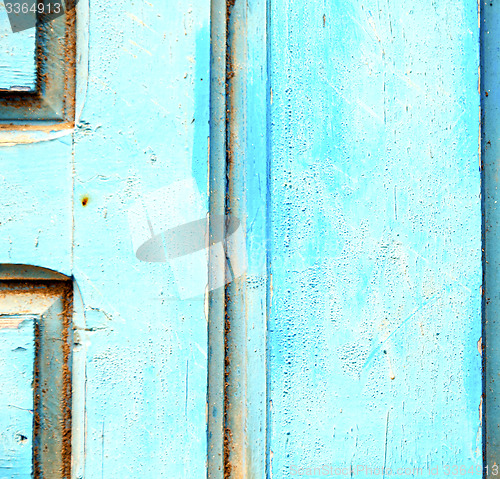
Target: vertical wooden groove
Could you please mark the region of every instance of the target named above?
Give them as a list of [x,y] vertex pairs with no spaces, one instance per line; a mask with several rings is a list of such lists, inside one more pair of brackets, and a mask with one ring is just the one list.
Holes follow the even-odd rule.
[[[224,289],[225,306],[224,323],[224,446],[224,479],[231,479],[239,468],[233,469],[233,462],[235,466],[242,460],[233,456],[235,447],[233,434],[232,407],[234,403],[234,377],[232,373],[232,362],[236,362],[232,356],[232,349],[234,341],[231,332],[231,315],[230,308],[232,293],[231,285],[226,285]],[[232,58],[234,35],[232,31],[232,15],[236,0],[226,0],[226,79],[225,83],[226,91],[226,113],[225,117],[226,141],[226,183],[225,218],[230,217],[232,204],[230,187],[231,179],[231,167],[234,162],[233,150],[235,149],[234,141],[232,137],[233,130],[232,125],[234,118],[232,114],[234,95],[232,91],[235,72]]]
[[481,190],[481,237],[482,253],[481,257],[482,267],[481,310],[482,321],[481,330],[481,342],[482,384],[482,392],[480,417],[482,428],[481,432],[482,446],[482,477],[486,479],[487,447],[487,423],[486,410],[487,406],[486,393],[487,388],[486,369],[486,345],[487,341],[486,328],[486,224],[486,191],[484,162],[483,127],[483,107],[484,101],[482,92],[484,91],[483,84],[484,80],[483,75],[483,19],[484,9],[482,3],[478,2],[480,54],[479,84],[480,98],[480,152]]
[[[243,232],[244,244],[237,252],[238,260],[246,263],[245,272],[226,285],[225,344],[225,478],[238,479],[259,479],[265,476],[266,452],[266,403],[267,385],[266,362],[267,306],[267,195],[268,172],[267,137],[267,6],[265,0],[227,0],[226,108],[226,173],[227,177],[226,216],[239,220]],[[236,258],[228,258],[231,263]]]
[[[210,216],[214,217],[222,212],[227,220],[236,220],[241,226],[245,243],[237,252],[227,252],[224,263],[228,262],[232,275],[232,260],[246,265],[246,271],[241,271],[223,287],[209,292],[209,359],[208,478],[213,479],[229,478],[262,479],[266,473],[266,421],[267,385],[266,365],[267,295],[267,180],[268,176],[267,149],[267,0],[227,0],[223,2],[213,0],[212,5],[212,53],[210,187]],[[215,277],[226,265],[215,261],[210,264],[211,277]],[[214,222],[210,235],[216,236],[215,228],[224,228]],[[221,407],[223,415],[214,413]]]
[[271,448],[271,417],[272,411],[270,405],[270,396],[271,390],[270,375],[268,369],[270,364],[269,329],[269,321],[271,314],[272,290],[272,271],[271,267],[272,249],[272,187],[271,183],[272,179],[272,164],[271,147],[272,143],[271,130],[271,115],[272,95],[270,71],[271,59],[271,40],[270,36],[272,19],[271,14],[272,0],[265,0],[266,27],[266,40],[265,44],[266,52],[266,83],[265,87],[266,115],[266,175],[267,179],[266,196],[266,249],[265,254],[266,276],[266,320],[265,324],[266,334],[265,341],[266,355],[265,359],[266,377],[265,410],[266,417],[265,428],[265,478],[270,479],[272,475]]
[[[209,233],[211,238],[225,238],[224,222],[210,220],[224,216],[226,196],[226,21],[226,0],[211,0],[211,37],[210,112],[209,185]],[[217,277],[225,271],[224,258],[216,257],[210,249],[209,258],[208,328],[208,355],[207,430],[207,475],[208,479],[222,479],[224,472],[224,448],[223,439],[224,435],[225,345],[225,297],[224,288],[216,288]]]
[[39,442],[41,428],[40,419],[41,389],[40,391],[40,358],[39,353],[40,349],[41,337],[40,325],[38,320],[36,320],[34,326],[35,352],[35,357],[33,381],[33,392],[34,396],[33,409],[33,452],[32,456],[33,470],[33,476],[35,479],[41,477],[41,471],[39,458],[40,456],[40,440]]
[[71,283],[66,285],[63,297],[62,327],[62,352],[63,356],[62,375],[63,384],[62,399],[62,416],[63,420],[62,429],[62,465],[63,469],[62,474],[62,478],[71,478],[71,463],[72,451],[71,447],[72,441],[72,410],[71,406],[72,402],[72,381],[70,365],[71,355],[72,333],[71,329],[73,308],[73,291]]
[[482,122],[481,145],[483,228],[483,325],[482,338],[483,360],[483,402],[482,406],[483,432],[483,447],[484,477],[488,479],[496,477],[500,474],[500,383],[497,378],[500,365],[500,343],[498,339],[500,328],[499,318],[500,298],[499,290],[500,282],[499,268],[500,262],[500,208],[500,195],[498,189],[498,178],[500,174],[499,150],[500,124],[500,56],[497,43],[500,32],[500,7],[499,3],[488,1],[480,2],[481,10],[480,40],[481,46],[481,118]]

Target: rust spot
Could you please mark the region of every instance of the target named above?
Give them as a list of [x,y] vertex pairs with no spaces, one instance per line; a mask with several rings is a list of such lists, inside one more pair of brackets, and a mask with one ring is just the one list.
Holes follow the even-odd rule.
[[323,18],[323,28],[325,28],[326,24],[326,16],[324,13]]
[[89,201],[89,197],[86,195],[82,197],[81,202],[82,206],[85,207],[86,207]]

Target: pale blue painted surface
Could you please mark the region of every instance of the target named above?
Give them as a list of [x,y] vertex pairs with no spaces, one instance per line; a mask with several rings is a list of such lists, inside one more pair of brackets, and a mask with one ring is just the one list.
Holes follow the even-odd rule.
[[[216,213],[228,206],[246,228],[248,273],[229,287],[228,317],[234,322],[229,424],[236,428],[231,453],[233,477],[263,477],[266,460],[268,478],[292,477],[292,466],[403,467],[439,468],[438,478],[445,476],[444,465],[481,466],[480,394],[480,258],[478,42],[477,5],[469,0],[440,2],[309,2],[271,1],[236,2],[230,39],[235,65],[227,127],[221,100],[210,104],[210,1],[131,3],[123,0],[110,4],[91,1],[90,17],[80,16],[80,23],[77,109],[79,113],[76,132],[0,132],[0,162],[0,263],[35,264],[75,277],[86,313],[86,330],[77,332],[79,344],[87,351],[85,413],[85,468],[75,478],[201,478],[206,476],[207,414],[223,413],[207,405],[207,314],[204,294],[182,301],[169,263],[149,263],[136,259],[128,217],[129,208],[163,187],[192,177],[207,210],[209,117],[218,136],[211,154],[211,204]],[[219,291],[210,298],[219,335],[225,318]],[[265,406],[265,320],[268,324],[268,410]],[[233,136],[229,167],[223,157],[225,132]],[[221,478],[219,449],[213,453],[215,478]],[[219,183],[231,193],[227,200],[216,190]],[[212,94],[221,95],[225,86],[212,84]],[[210,360],[220,361],[224,350],[210,353]],[[217,176],[214,164],[226,170]]]
[[[477,2],[466,0],[437,2],[411,1],[296,2],[277,0],[271,1],[271,70],[272,104],[270,108],[271,151],[272,297],[269,337],[270,349],[270,473],[275,478],[289,478],[301,467],[334,467],[408,468],[439,468],[437,477],[445,477],[444,465],[479,468],[471,477],[481,477],[481,430],[480,426],[481,362],[477,344],[481,335],[481,227],[479,166],[478,23]],[[420,477],[413,471],[405,477]]]
[[[2,263],[28,264],[45,267],[71,276],[72,209],[71,140],[69,136],[59,139],[32,144],[3,147],[0,151],[3,172],[0,178],[0,201],[2,205],[0,212],[0,255]],[[23,136],[28,136],[24,131]]]
[[[149,477],[201,478],[206,476],[207,323],[203,295],[180,301],[170,265],[139,262],[133,248],[128,213],[133,204],[150,193],[179,180],[193,178],[206,201],[207,186],[210,28],[209,2],[203,1],[129,5],[126,1],[112,3],[92,2],[89,21],[90,35],[79,35],[79,58],[90,56],[87,89],[81,83],[87,64],[79,63],[78,107],[81,112],[76,133],[63,134],[42,132],[2,133],[0,140],[9,145],[0,150],[2,169],[0,244],[0,262],[40,265],[74,277],[82,294],[88,330],[78,335],[87,350],[85,472],[80,477],[92,478]],[[85,207],[81,200],[85,195],[89,198]]]
[[[203,295],[181,301],[170,264],[141,262],[135,257],[127,212],[137,202],[159,189],[178,181],[193,178],[205,200],[207,188],[210,26],[209,1],[191,1],[133,3],[127,2],[91,2],[88,87],[74,146],[74,244],[73,271],[80,288],[87,315],[87,399],[86,478],[202,478],[206,476],[206,454],[207,326]],[[88,203],[83,207],[81,199],[88,195]]]
[[1,46],[0,53],[0,89],[13,89],[34,90],[36,81],[35,44],[35,28],[28,29],[20,32],[12,33],[4,1],[0,3],[0,42]]
[[228,80],[227,115],[228,154],[227,159],[227,211],[240,219],[245,236],[244,248],[239,251],[240,261],[246,264],[245,273],[227,285],[226,292],[226,317],[230,325],[226,330],[227,384],[226,426],[231,433],[226,433],[227,460],[230,464],[224,477],[258,479],[266,476],[266,362],[267,298],[269,287],[267,267],[267,195],[268,191],[267,134],[267,119],[265,114],[268,102],[267,53],[266,2],[261,0],[238,1],[229,9],[228,34],[228,69],[232,74]]
[[32,475],[33,431],[33,387],[35,350],[34,333],[34,317],[4,316],[0,319],[0,366],[2,386],[0,396],[0,479],[30,479]]
[[[225,420],[225,354],[225,309],[226,305],[225,288],[213,288],[212,286],[217,277],[225,270],[225,258],[212,253],[208,260],[210,271],[208,280],[210,292],[208,298],[208,369],[207,394],[207,479],[218,479],[224,474],[225,452],[224,440]],[[226,2],[222,0],[213,0],[211,4],[211,54],[210,75],[211,79],[210,90],[210,147],[209,170],[209,219],[215,216],[224,217],[226,208],[226,187],[220,187],[226,183],[226,111],[226,51],[227,39]],[[225,224],[209,222],[210,236],[224,237]]]

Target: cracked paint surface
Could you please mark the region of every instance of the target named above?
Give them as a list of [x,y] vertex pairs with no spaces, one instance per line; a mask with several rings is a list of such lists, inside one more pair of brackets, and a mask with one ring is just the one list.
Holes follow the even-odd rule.
[[270,445],[273,478],[292,477],[292,467],[364,465],[371,468],[431,467],[456,464],[474,468],[474,477],[481,476],[481,433],[478,409],[481,397],[481,359],[476,345],[481,335],[481,217],[477,143],[479,127],[477,2],[361,1],[342,3],[312,1],[303,6],[286,0],[271,3],[271,84],[274,99],[270,108],[271,138],[272,258],[273,290],[270,325]]

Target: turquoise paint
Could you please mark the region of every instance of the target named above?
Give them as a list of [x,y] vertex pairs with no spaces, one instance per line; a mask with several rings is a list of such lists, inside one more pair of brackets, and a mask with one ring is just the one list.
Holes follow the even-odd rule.
[[270,74],[273,100],[270,107],[271,183],[272,293],[269,339],[270,474],[274,477],[292,477],[299,467],[321,467],[422,468],[439,467],[439,477],[444,477],[443,465],[480,466],[474,477],[481,477],[481,361],[477,344],[480,338],[481,228],[478,141],[478,17],[476,2],[331,2],[315,1],[300,5],[284,0],[271,1]]
[[[75,478],[149,477],[200,478],[208,477],[223,478],[223,427],[231,426],[232,477],[291,477],[299,467],[335,466],[437,468],[444,478],[446,465],[481,466],[480,398],[481,394],[480,359],[476,343],[480,337],[480,187],[478,148],[478,46],[477,5],[470,1],[335,4],[316,0],[298,5],[287,0],[235,2],[226,25],[225,2],[175,2],[132,5],[124,0],[109,4],[78,2],[77,127],[66,131],[0,131],[1,187],[0,262],[43,266],[75,278],[81,298],[77,316],[74,415],[87,421],[74,430]],[[192,178],[213,218],[227,209],[241,220],[246,235],[247,273],[226,288],[213,289],[208,295],[181,300],[171,264],[139,261],[134,252],[128,214],[133,205],[164,187]],[[224,320],[232,323],[228,341],[231,363],[224,378]],[[225,264],[212,256],[207,281],[210,289]],[[230,48],[233,69],[226,89],[226,48]],[[230,380],[224,404],[224,379]]]
[[[74,141],[74,235],[73,270],[86,309],[87,333],[87,386],[86,409],[87,420],[85,477],[155,477],[196,478],[205,476],[207,446],[206,437],[207,330],[203,296],[180,301],[172,269],[168,263],[141,262],[136,258],[128,218],[128,209],[148,195],[175,182],[192,178],[203,193],[207,190],[209,67],[209,2],[159,2],[133,5],[123,1],[112,4],[91,3],[89,22],[89,66],[87,91]],[[89,197],[85,207],[80,200]]]
[[[133,251],[127,212],[137,200],[177,180],[193,178],[204,193],[207,188],[209,69],[209,3],[203,2],[130,6],[126,1],[110,6],[96,3],[87,11],[82,0],[79,4],[78,72],[77,101],[78,124],[75,131],[51,132],[45,131],[1,132],[1,141],[8,146],[1,149],[3,196],[0,232],[1,262],[40,265],[76,278],[87,321],[86,331],[79,331],[76,349],[86,349],[85,450],[86,465],[75,467],[74,477],[204,477],[206,464],[207,327],[203,297],[180,301],[170,265],[139,262]],[[74,432],[74,445],[81,449],[81,427]],[[74,404],[81,412],[82,402],[76,400]],[[89,197],[85,207],[82,197]]]
[[34,317],[15,315],[0,318],[0,366],[3,393],[0,398],[0,478],[7,478],[31,479],[33,446],[33,374],[35,354],[34,339]]
[[35,48],[35,27],[21,32],[13,33],[11,27],[3,0],[0,4],[0,37],[2,40],[2,49],[0,52],[0,89],[15,89],[34,90],[36,79]]
[[266,377],[267,301],[269,282],[267,271],[267,225],[268,221],[267,196],[268,181],[267,144],[267,118],[266,114],[268,98],[267,55],[267,5],[264,0],[237,1],[228,9],[227,50],[227,110],[226,119],[227,147],[226,166],[227,188],[226,208],[229,214],[240,219],[245,238],[245,246],[239,253],[240,261],[246,263],[246,272],[228,284],[226,290],[226,394],[228,398],[226,405],[226,435],[227,460],[230,464],[230,474],[227,467],[225,477],[256,479],[266,476],[266,407],[267,386]]

